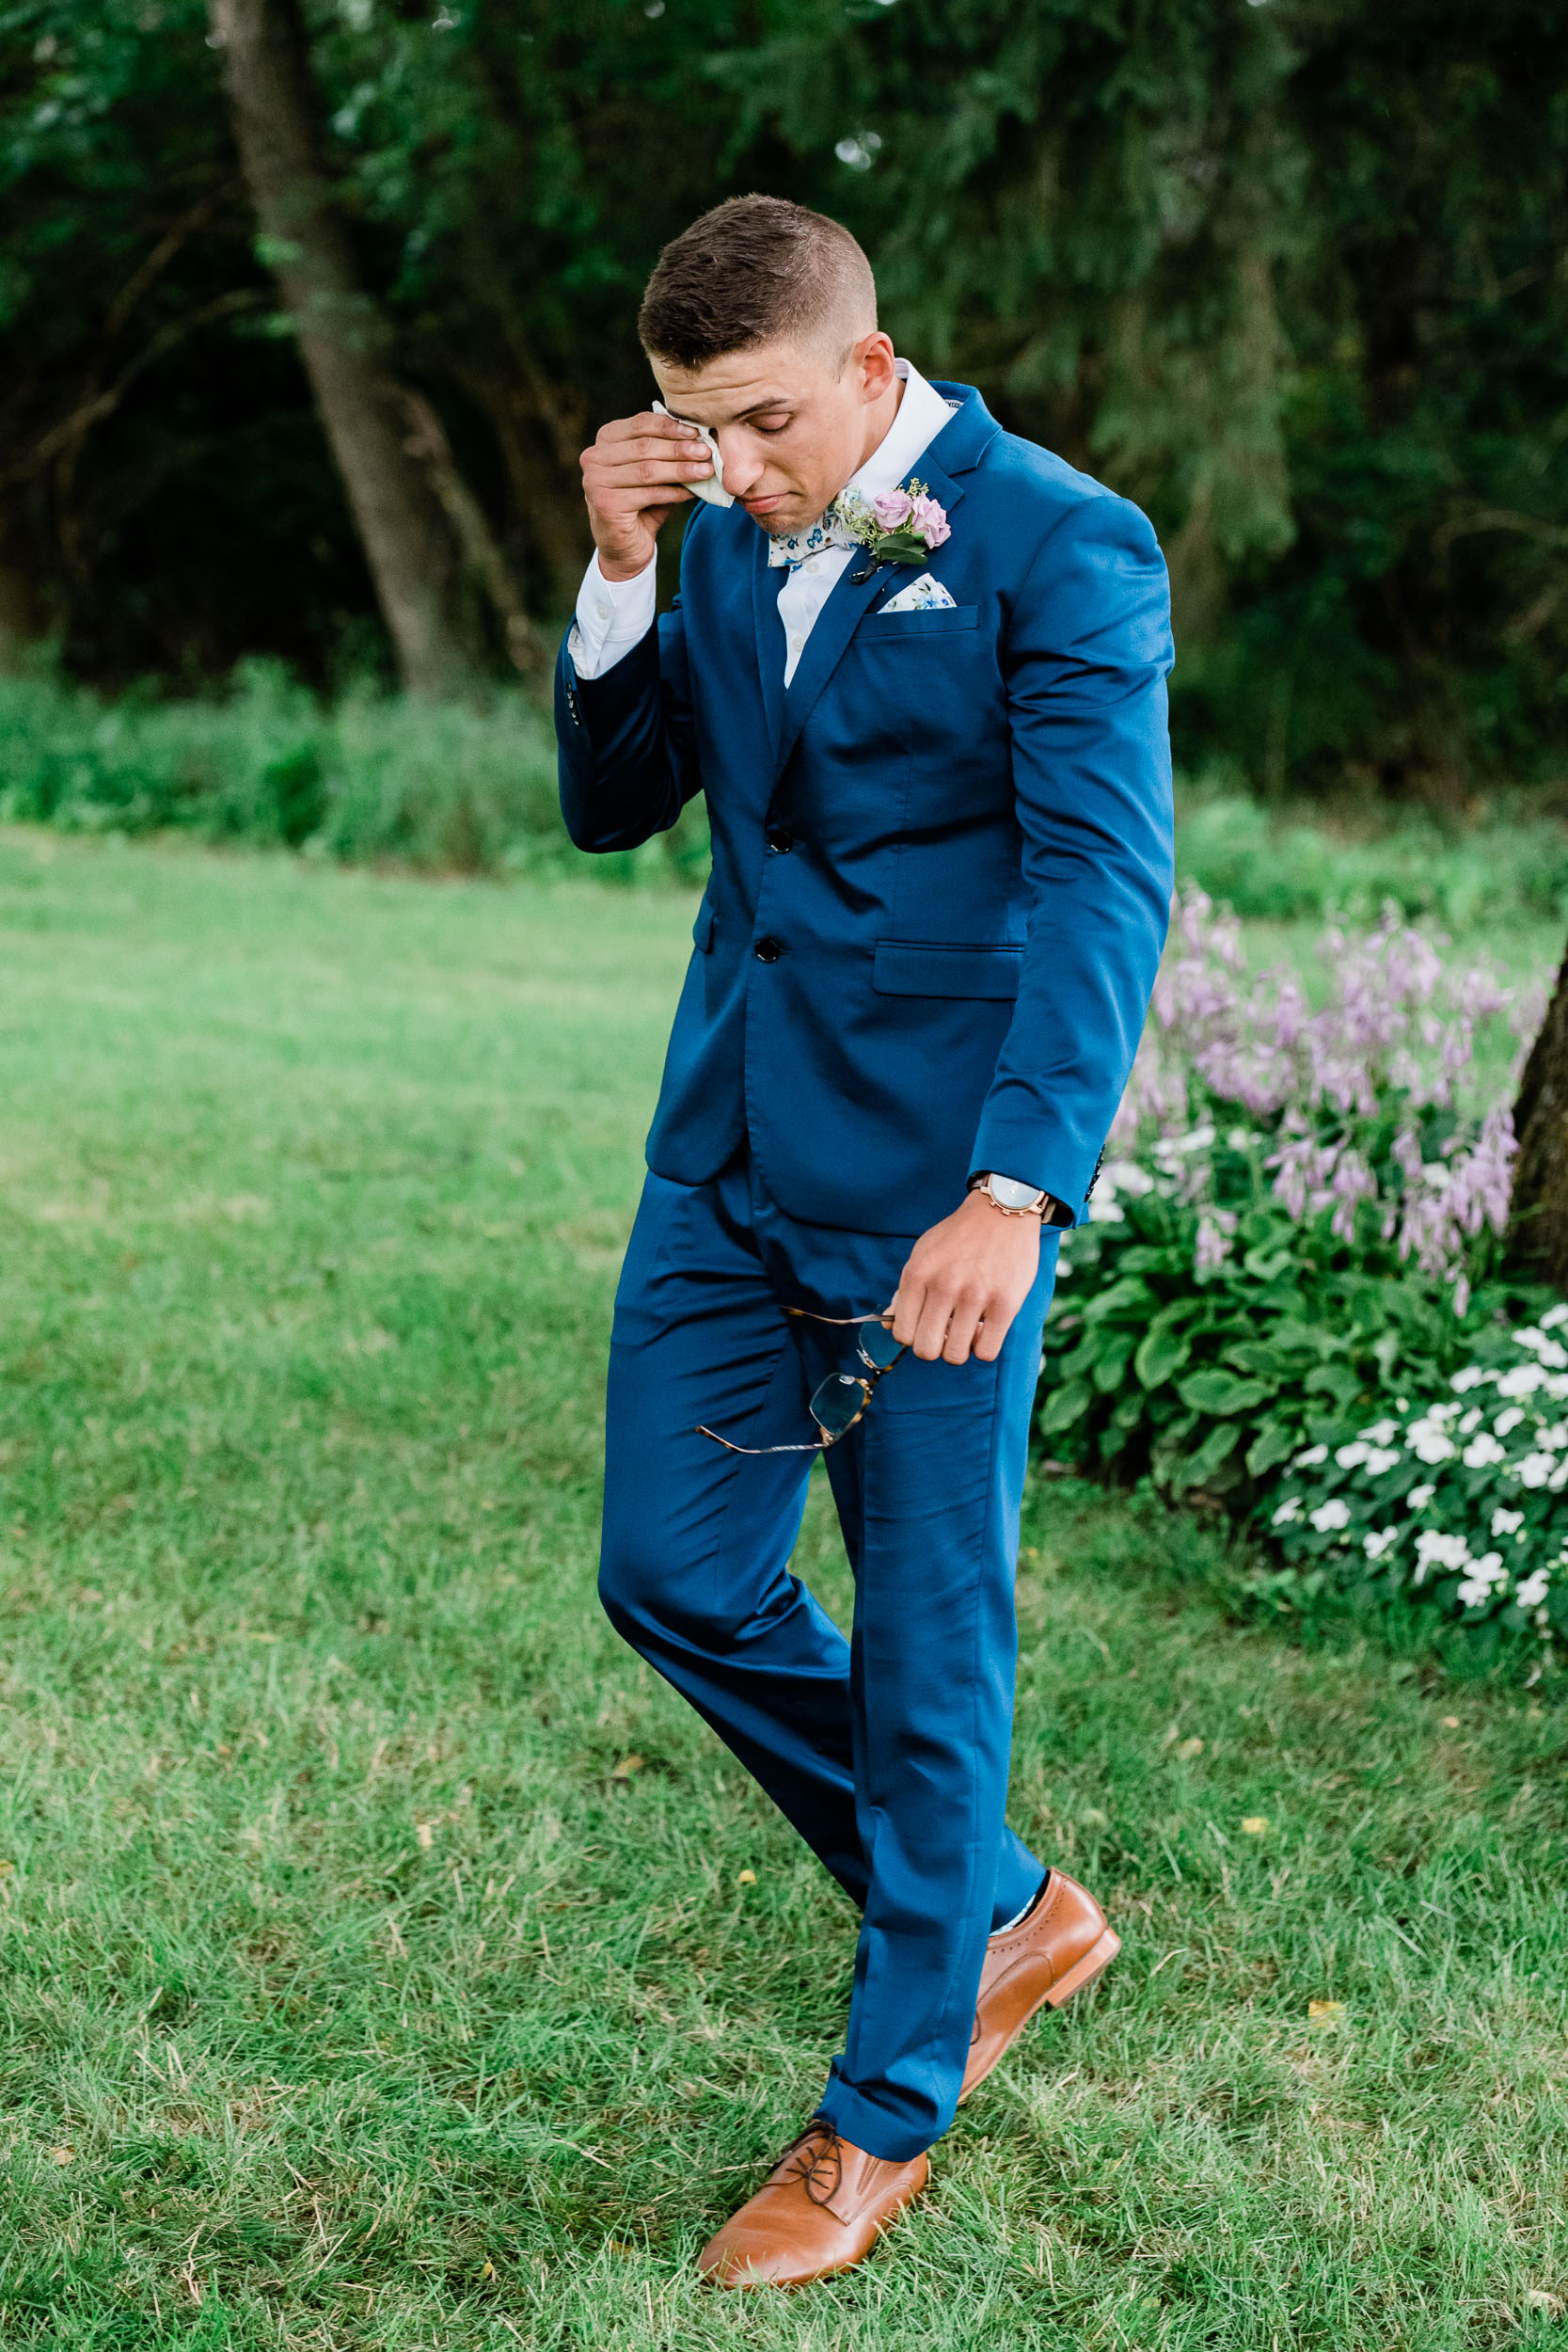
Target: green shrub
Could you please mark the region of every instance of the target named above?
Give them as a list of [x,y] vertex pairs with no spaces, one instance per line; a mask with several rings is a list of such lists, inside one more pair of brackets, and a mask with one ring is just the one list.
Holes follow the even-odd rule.
[[1408,919],[1433,917],[1460,930],[1515,914],[1568,919],[1568,826],[1538,813],[1497,810],[1467,825],[1444,828],[1429,817],[1414,815],[1357,840],[1299,815],[1274,815],[1242,794],[1187,791],[1181,795],[1178,831],[1179,877],[1249,919],[1336,918],[1362,925],[1373,923],[1390,902]]
[[1160,1189],[1117,1188],[1116,1222],[1096,1220],[1073,1232],[1064,1251],[1065,1281],[1047,1328],[1038,1426],[1047,1454],[1075,1467],[1150,1476],[1172,1501],[1198,1489],[1245,1512],[1270,1494],[1285,1462],[1312,1441],[1347,1436],[1351,1424],[1391,1407],[1399,1397],[1437,1393],[1470,1356],[1476,1328],[1497,1312],[1527,1314],[1545,1297],[1494,1281],[1479,1284],[1462,1319],[1449,1287],[1400,1258],[1374,1208],[1362,1204],[1349,1237],[1335,1233],[1331,1208],[1299,1220],[1271,1189],[1261,1140],[1213,1152],[1212,1200],[1235,1220],[1229,1252],[1216,1263],[1204,1263],[1199,1227],[1212,1210]]
[[[1350,1474],[1373,1453],[1389,1479],[1403,1457],[1374,1432],[1408,1428],[1414,1400],[1447,1416],[1452,1388],[1492,1381],[1491,1363],[1514,1330],[1547,1353],[1511,1379],[1568,1384],[1568,1350],[1544,1333],[1568,1315],[1544,1291],[1507,1283],[1498,1270],[1513,1153],[1511,1065],[1538,1017],[1537,993],[1508,990],[1485,965],[1453,957],[1392,916],[1359,942],[1331,932],[1315,992],[1291,971],[1247,977],[1239,927],[1193,891],[1184,899],[1113,1141],[1117,1152],[1091,1196],[1089,1220],[1064,1238],[1060,1302],[1047,1327],[1037,1427],[1048,1456],[1069,1467],[1150,1480],[1169,1500],[1200,1493],[1288,1542],[1292,1554],[1266,1588],[1295,1605],[1329,1581],[1367,1583],[1387,1531],[1380,1488],[1363,1523],[1317,1481]],[[1538,1604],[1528,1584],[1513,1617],[1477,1597],[1481,1541],[1437,1602],[1470,1622],[1524,1620]],[[1278,1507],[1287,1466],[1313,1510]],[[1415,1593],[1421,1582],[1391,1562],[1380,1573],[1383,1585]],[[1481,1507],[1479,1486],[1434,1506],[1457,1514]],[[1499,1423],[1483,1444],[1496,1451],[1519,1423]]]
[[136,690],[112,704],[46,675],[0,678],[0,818],[137,834],[174,829],[213,840],[289,846],[346,862],[392,861],[432,870],[499,873],[554,866],[614,877],[668,874],[695,879],[707,854],[700,812],[635,854],[587,861],[568,842],[558,813],[554,735],[548,715],[521,692],[499,692],[486,705],[430,705],[360,689],[325,707],[275,663],[242,664],[226,693],[181,701]]

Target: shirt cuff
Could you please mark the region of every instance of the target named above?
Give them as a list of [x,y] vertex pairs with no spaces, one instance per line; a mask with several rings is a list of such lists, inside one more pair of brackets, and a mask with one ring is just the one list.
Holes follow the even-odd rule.
[[568,638],[568,651],[578,679],[592,681],[603,675],[641,642],[654,623],[657,610],[657,551],[641,573],[626,581],[610,581],[602,574],[596,550],[587,568],[578,597],[573,627]]

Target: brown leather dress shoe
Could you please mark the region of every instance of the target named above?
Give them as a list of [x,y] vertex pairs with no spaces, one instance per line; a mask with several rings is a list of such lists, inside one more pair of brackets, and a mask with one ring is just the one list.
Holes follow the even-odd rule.
[[697,2259],[702,2276],[722,2287],[797,2286],[841,2273],[863,2261],[883,2231],[926,2184],[929,2168],[925,2153],[907,2163],[878,2159],[839,2137],[827,2123],[816,2122],[787,2153],[760,2190],[718,2232]]
[[1095,1899],[1074,1881],[1053,1867],[1042,1898],[1022,1922],[990,1937],[986,1947],[970,2055],[960,2092],[960,2103],[990,2074],[1038,2008],[1046,2002],[1056,2008],[1101,1973],[1121,1947]]

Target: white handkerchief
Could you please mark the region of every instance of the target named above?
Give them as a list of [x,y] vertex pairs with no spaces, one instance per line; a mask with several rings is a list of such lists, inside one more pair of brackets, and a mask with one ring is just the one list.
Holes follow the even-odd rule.
[[[711,477],[690,482],[688,485],[696,497],[715,505],[727,508],[735,503],[734,496],[722,487],[722,459],[714,435],[709,429],[694,424],[694,429],[699,432],[711,455],[713,469]],[[652,404],[654,411],[668,416],[673,415],[657,398]],[[674,420],[692,424],[691,420]]]
[[927,571],[877,609],[882,614],[922,610],[953,609],[956,600],[945,587]]

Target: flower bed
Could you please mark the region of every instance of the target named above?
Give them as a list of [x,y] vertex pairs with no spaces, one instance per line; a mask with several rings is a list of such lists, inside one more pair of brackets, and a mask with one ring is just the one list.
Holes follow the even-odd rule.
[[1305,1450],[1291,1464],[1267,1518],[1290,1564],[1344,1581],[1381,1582],[1389,1589],[1423,1590],[1474,1625],[1495,1619],[1511,1630],[1568,1631],[1568,1352],[1561,1340],[1568,1306],[1559,1302],[1534,1324],[1510,1329],[1494,1325],[1478,1334],[1471,1359],[1448,1383],[1448,1393],[1419,1404],[1398,1398],[1399,1413]]
[[[1519,1058],[1541,1016],[1541,993],[1510,991],[1483,961],[1446,962],[1440,946],[1390,916],[1365,939],[1326,938],[1318,1004],[1290,971],[1247,977],[1238,926],[1196,891],[1186,897],[1087,1223],[1066,1238],[1058,1308],[1049,1323],[1038,1428],[1048,1455],[1075,1466],[1148,1476],[1170,1498],[1196,1492],[1252,1518],[1282,1542],[1288,1580],[1364,1577],[1379,1559],[1385,1584],[1404,1578],[1473,1616],[1490,1513],[1515,1506],[1484,1496],[1527,1457],[1530,1406],[1505,1430],[1469,1421],[1449,1487],[1435,1481],[1432,1520],[1407,1510],[1393,1533],[1377,1513],[1432,1430],[1466,1420],[1468,1389],[1568,1373],[1551,1295],[1505,1281],[1498,1262],[1514,1150],[1510,1113]],[[1483,1613],[1530,1619],[1548,1604],[1530,1582],[1556,1539],[1533,1533],[1505,1554]],[[1440,1578],[1415,1537],[1459,1533],[1468,1548]]]

